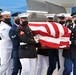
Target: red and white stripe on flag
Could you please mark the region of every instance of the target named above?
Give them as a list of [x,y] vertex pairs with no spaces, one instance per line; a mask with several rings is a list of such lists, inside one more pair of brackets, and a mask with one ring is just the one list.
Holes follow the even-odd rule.
[[34,33],[34,37],[37,38],[40,43],[45,46],[52,48],[63,48],[68,47],[69,43],[70,45],[70,39],[69,41],[70,37],[71,31],[67,28],[66,27],[61,25],[61,24],[54,22],[29,22],[29,26],[33,32]]

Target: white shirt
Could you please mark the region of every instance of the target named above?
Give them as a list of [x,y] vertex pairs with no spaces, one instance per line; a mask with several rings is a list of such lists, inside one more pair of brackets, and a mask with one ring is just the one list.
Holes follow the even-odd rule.
[[75,24],[73,24],[73,29],[75,26]]
[[0,33],[1,41],[0,39],[1,48],[0,48],[2,53],[2,51],[5,52],[11,52],[12,50],[12,42],[9,36],[9,31],[11,27],[5,23],[3,22],[1,22],[0,27]]

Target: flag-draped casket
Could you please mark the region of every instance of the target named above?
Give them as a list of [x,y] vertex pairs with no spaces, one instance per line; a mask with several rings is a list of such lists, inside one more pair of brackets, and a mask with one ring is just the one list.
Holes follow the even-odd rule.
[[71,31],[67,28],[66,27],[61,25],[61,24],[54,22],[29,22],[29,26],[33,32],[34,33],[34,37],[37,39],[38,39],[39,42],[43,45],[47,47],[54,48],[64,48],[69,46],[70,42],[69,38],[70,40],[70,37]]

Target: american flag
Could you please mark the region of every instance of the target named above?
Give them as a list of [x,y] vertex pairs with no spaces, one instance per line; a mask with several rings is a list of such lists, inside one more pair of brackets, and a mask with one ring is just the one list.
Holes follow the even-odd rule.
[[47,47],[54,48],[64,48],[69,46],[70,42],[70,39],[69,41],[70,37],[71,31],[67,28],[66,27],[61,25],[61,24],[54,22],[29,22],[29,26],[33,32],[34,33],[34,37],[37,38],[39,42],[43,45]]

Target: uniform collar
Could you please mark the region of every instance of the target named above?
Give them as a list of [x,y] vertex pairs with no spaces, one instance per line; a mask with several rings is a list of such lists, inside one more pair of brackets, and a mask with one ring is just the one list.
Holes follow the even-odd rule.
[[5,22],[1,21],[1,25],[3,24],[7,24]]
[[19,25],[15,23],[14,23],[18,28]]
[[11,27],[11,26],[6,23],[3,21],[1,21],[1,25],[7,25]]

